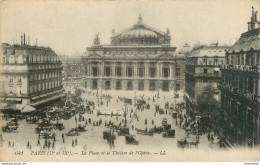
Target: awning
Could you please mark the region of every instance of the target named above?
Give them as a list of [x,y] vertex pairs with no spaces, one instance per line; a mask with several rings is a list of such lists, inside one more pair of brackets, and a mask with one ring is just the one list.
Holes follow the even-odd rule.
[[214,68],[214,71],[220,71],[220,68]]
[[6,98],[7,101],[22,101],[22,99],[18,98]]
[[35,100],[41,98],[39,96],[35,96],[35,97],[30,98],[33,100]]
[[29,105],[26,105],[21,111],[21,113],[27,113],[32,112],[36,110],[35,108]]
[[65,95],[63,92],[62,94],[58,95],[48,98],[45,99],[31,104],[30,105],[34,106],[38,106],[39,105],[47,102],[53,100],[66,96]]

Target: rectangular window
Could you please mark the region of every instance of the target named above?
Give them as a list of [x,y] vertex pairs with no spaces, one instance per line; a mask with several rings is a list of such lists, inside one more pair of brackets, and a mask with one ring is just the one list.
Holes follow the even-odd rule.
[[116,75],[117,77],[121,77],[122,75],[122,68],[121,67],[117,67],[116,70]]
[[181,68],[176,68],[176,75],[177,77],[181,76]]
[[111,68],[110,67],[106,67],[105,70],[105,76],[110,76],[111,74]]
[[156,68],[150,68],[149,71],[149,76],[151,77],[155,77],[156,75]]
[[207,74],[208,69],[204,68],[204,74]]
[[138,70],[139,70],[138,72],[139,74],[138,73],[139,77],[144,77],[144,68],[139,68]]
[[127,68],[127,73],[128,77],[132,77],[132,68]]

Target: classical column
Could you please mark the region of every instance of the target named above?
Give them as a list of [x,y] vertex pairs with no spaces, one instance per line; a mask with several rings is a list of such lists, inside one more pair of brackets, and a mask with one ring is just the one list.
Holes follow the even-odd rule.
[[134,77],[137,77],[137,62],[134,62],[134,69],[133,67],[134,71]]
[[123,70],[122,68],[123,72],[122,76],[125,77],[126,77],[126,62],[123,62]]
[[89,62],[89,69],[90,73],[89,71],[89,76],[92,76],[92,64],[93,63]]
[[145,77],[148,78],[149,77],[148,66],[149,68],[149,63],[147,62],[145,62]]
[[157,78],[161,77],[160,76],[160,66],[158,61],[156,64],[156,69],[157,73],[155,74],[157,74]]
[[99,76],[103,77],[104,75],[104,62],[102,60],[101,65],[101,75]]
[[115,60],[112,64],[112,77],[115,77]]

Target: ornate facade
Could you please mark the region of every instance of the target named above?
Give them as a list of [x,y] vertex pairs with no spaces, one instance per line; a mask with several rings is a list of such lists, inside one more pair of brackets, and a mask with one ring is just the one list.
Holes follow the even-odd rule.
[[218,88],[221,90],[221,113],[222,119],[221,123],[223,124],[219,132],[222,138],[222,142],[231,146],[237,146],[259,147],[260,143],[260,43],[259,39],[260,33],[260,24],[257,20],[257,13],[252,8],[252,15],[251,20],[248,24],[248,31],[243,33],[237,42],[230,48],[226,54],[226,64],[222,66],[221,70],[222,72],[222,81]]
[[[16,44],[14,45],[5,44],[1,45],[1,70],[0,74],[1,100],[10,103],[15,102],[14,106],[20,104],[19,108],[22,109],[27,105],[31,106],[36,107],[45,103],[48,103],[54,100],[64,97],[62,86],[62,71],[61,62],[59,58],[55,52],[49,48],[35,46],[31,46],[26,42],[25,35],[21,37],[21,45]],[[17,107],[10,108],[16,109]]]
[[184,85],[184,55],[177,54],[175,53],[176,47],[170,47],[170,41],[171,39],[169,29],[165,32],[161,32],[148,26],[143,24],[141,14],[138,19],[138,23],[122,32],[116,33],[113,29],[111,39],[111,45],[100,45],[100,41],[98,35],[97,35],[93,46],[87,48],[87,53],[83,57],[83,62],[85,65],[85,76],[84,87],[88,89],[103,89],[108,90],[112,89],[117,90],[148,90],[152,91],[157,90],[161,90],[166,91],[183,89]]

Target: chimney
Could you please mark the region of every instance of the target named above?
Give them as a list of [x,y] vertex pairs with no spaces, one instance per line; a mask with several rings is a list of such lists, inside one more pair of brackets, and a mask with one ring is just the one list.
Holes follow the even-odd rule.
[[23,45],[23,36],[21,36],[21,45]]
[[256,10],[255,15],[255,22],[257,22],[257,14],[258,12]]
[[24,32],[24,46],[26,43],[26,36]]

